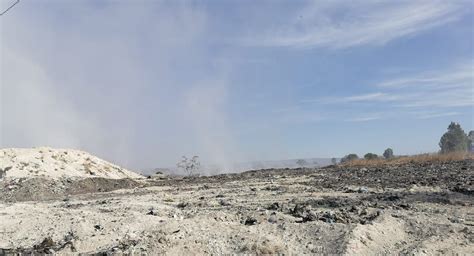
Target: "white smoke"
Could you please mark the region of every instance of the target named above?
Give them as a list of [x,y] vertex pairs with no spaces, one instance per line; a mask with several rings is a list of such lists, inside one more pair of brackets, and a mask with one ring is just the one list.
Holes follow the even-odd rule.
[[[46,6],[30,1],[24,1],[1,20],[1,127],[0,147],[26,147],[47,146],[67,148],[79,148],[130,168],[136,168],[173,165],[184,154],[199,154],[203,161],[216,162],[225,167],[232,142],[227,126],[226,99],[226,81],[215,81],[195,84],[202,78],[192,74],[195,66],[204,64],[209,57],[203,46],[207,18],[204,12],[184,2],[170,5],[162,2],[149,2],[138,4],[127,2],[106,2],[99,7],[87,2],[71,3],[52,1]],[[172,66],[180,63],[179,69]]]

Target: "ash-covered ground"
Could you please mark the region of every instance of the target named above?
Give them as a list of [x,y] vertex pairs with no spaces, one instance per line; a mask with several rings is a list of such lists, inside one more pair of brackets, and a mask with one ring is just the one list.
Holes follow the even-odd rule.
[[399,165],[383,165],[376,167],[329,167],[321,169],[288,169],[251,171],[239,174],[229,174],[205,177],[173,177],[159,176],[148,179],[68,178],[59,179],[35,178],[5,179],[0,182],[0,254],[54,253],[59,255],[84,254],[105,255],[124,254],[151,255],[166,254],[170,255],[239,254],[255,255],[268,254],[348,254],[352,255],[397,254],[469,254],[474,252],[474,202],[473,198],[474,160],[466,160],[444,163],[414,163]]

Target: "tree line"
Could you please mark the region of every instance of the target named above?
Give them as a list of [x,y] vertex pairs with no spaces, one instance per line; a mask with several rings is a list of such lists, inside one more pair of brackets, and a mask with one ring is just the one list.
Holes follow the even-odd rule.
[[[439,153],[444,154],[456,152],[474,152],[474,131],[471,130],[468,134],[466,134],[459,123],[451,122],[447,129],[448,131],[444,133],[440,139],[439,144],[440,149]],[[385,159],[390,159],[395,157],[393,149],[387,148],[383,153],[381,157],[374,153],[369,153],[365,154],[363,158],[369,160],[378,159],[383,157]],[[339,162],[343,163],[349,162],[360,158],[357,154],[352,153],[343,157]],[[331,163],[336,164],[337,160],[333,158]]]

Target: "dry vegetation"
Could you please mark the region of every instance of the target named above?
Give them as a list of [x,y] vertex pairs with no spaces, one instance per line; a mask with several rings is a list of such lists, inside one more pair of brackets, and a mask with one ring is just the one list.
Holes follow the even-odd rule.
[[455,152],[451,153],[444,154],[432,153],[422,154],[410,156],[403,156],[395,157],[390,159],[380,158],[368,160],[369,159],[358,159],[341,164],[341,166],[360,166],[369,167],[389,165],[401,165],[409,163],[438,163],[456,161],[465,160],[469,159],[474,161],[474,154],[465,152]]

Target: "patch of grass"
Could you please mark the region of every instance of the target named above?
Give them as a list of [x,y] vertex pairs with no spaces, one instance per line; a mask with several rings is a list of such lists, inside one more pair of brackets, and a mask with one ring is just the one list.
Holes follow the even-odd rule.
[[399,165],[411,163],[431,163],[448,162],[465,160],[469,159],[474,161],[474,154],[465,152],[455,152],[453,153],[444,154],[432,153],[422,154],[410,156],[402,156],[389,159],[385,159],[381,158],[368,160],[369,159],[358,159],[345,163],[339,165],[341,166],[358,166],[373,167],[387,165]]

